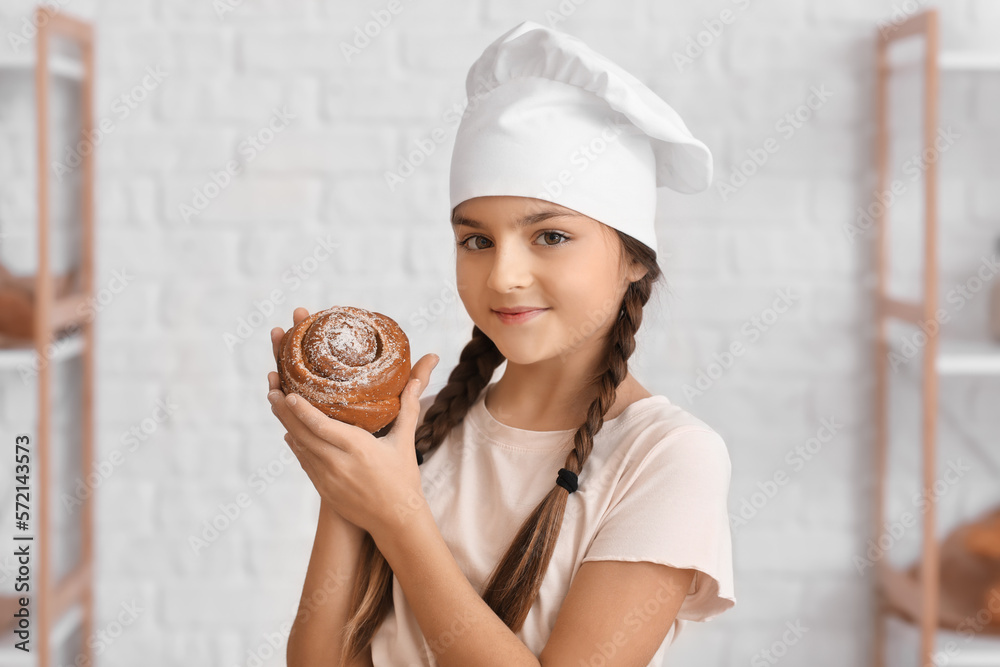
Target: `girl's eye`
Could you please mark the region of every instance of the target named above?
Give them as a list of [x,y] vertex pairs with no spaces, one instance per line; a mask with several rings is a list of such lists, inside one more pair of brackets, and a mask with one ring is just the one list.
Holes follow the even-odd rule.
[[[554,231],[549,230],[544,232],[540,235],[541,239],[547,236],[554,236],[559,238],[568,240],[568,237],[564,234],[560,232]],[[561,243],[547,243],[544,245],[558,245]]]
[[479,250],[481,248],[473,248],[469,247],[469,242],[473,239],[482,238],[486,238],[479,235],[472,235],[456,244],[464,250],[469,251]]
[[[541,245],[550,246],[561,245],[564,241],[569,240],[565,234],[552,230],[545,230],[539,236],[538,238],[553,237],[564,240],[553,243],[544,243]],[[484,248],[474,247],[470,247],[469,242],[475,239],[486,239],[482,235],[474,234],[457,243],[457,245],[465,250],[470,251],[480,250]]]

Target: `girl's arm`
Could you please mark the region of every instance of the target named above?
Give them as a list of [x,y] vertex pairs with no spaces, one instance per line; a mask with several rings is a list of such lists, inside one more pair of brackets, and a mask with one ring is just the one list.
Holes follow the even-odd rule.
[[396,525],[383,527],[373,538],[395,574],[424,636],[440,667],[541,667],[539,660],[494,612],[473,587],[459,566],[443,537],[425,500],[421,502]]
[[[320,665],[336,665],[342,650],[342,631],[348,620],[350,599],[359,568],[360,552],[365,532],[339,515],[324,500],[321,504],[316,533],[297,614],[289,635],[286,657],[288,667],[314,667]],[[372,667],[370,646],[357,661],[340,667]]]

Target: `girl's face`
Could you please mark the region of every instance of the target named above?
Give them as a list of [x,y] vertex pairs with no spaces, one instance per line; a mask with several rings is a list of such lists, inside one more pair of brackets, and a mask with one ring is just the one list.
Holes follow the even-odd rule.
[[[557,204],[533,198],[512,196],[491,196],[468,199],[455,208],[453,226],[456,242],[456,279],[458,292],[471,319],[495,344],[510,363],[527,364],[554,358],[564,361],[588,350],[583,356],[596,358],[603,352],[602,340],[616,319],[628,284],[642,277],[646,271],[639,263],[625,269],[620,261],[620,242],[613,230],[594,219]],[[496,310],[523,307],[543,309],[527,318],[504,318]]]

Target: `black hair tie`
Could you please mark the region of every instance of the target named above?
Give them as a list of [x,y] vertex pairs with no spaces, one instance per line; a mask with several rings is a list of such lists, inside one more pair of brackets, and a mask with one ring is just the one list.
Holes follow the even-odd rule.
[[565,468],[561,468],[558,473],[557,484],[566,489],[570,494],[576,491],[578,487],[578,476],[571,471]]
[[418,466],[422,464],[423,462],[423,456],[419,449],[416,450],[416,455]]

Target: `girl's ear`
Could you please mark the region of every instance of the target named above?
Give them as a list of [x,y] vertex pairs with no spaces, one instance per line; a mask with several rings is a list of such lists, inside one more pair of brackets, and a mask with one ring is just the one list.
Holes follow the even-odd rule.
[[629,268],[629,282],[635,282],[643,278],[648,273],[648,269],[640,262],[633,259]]

